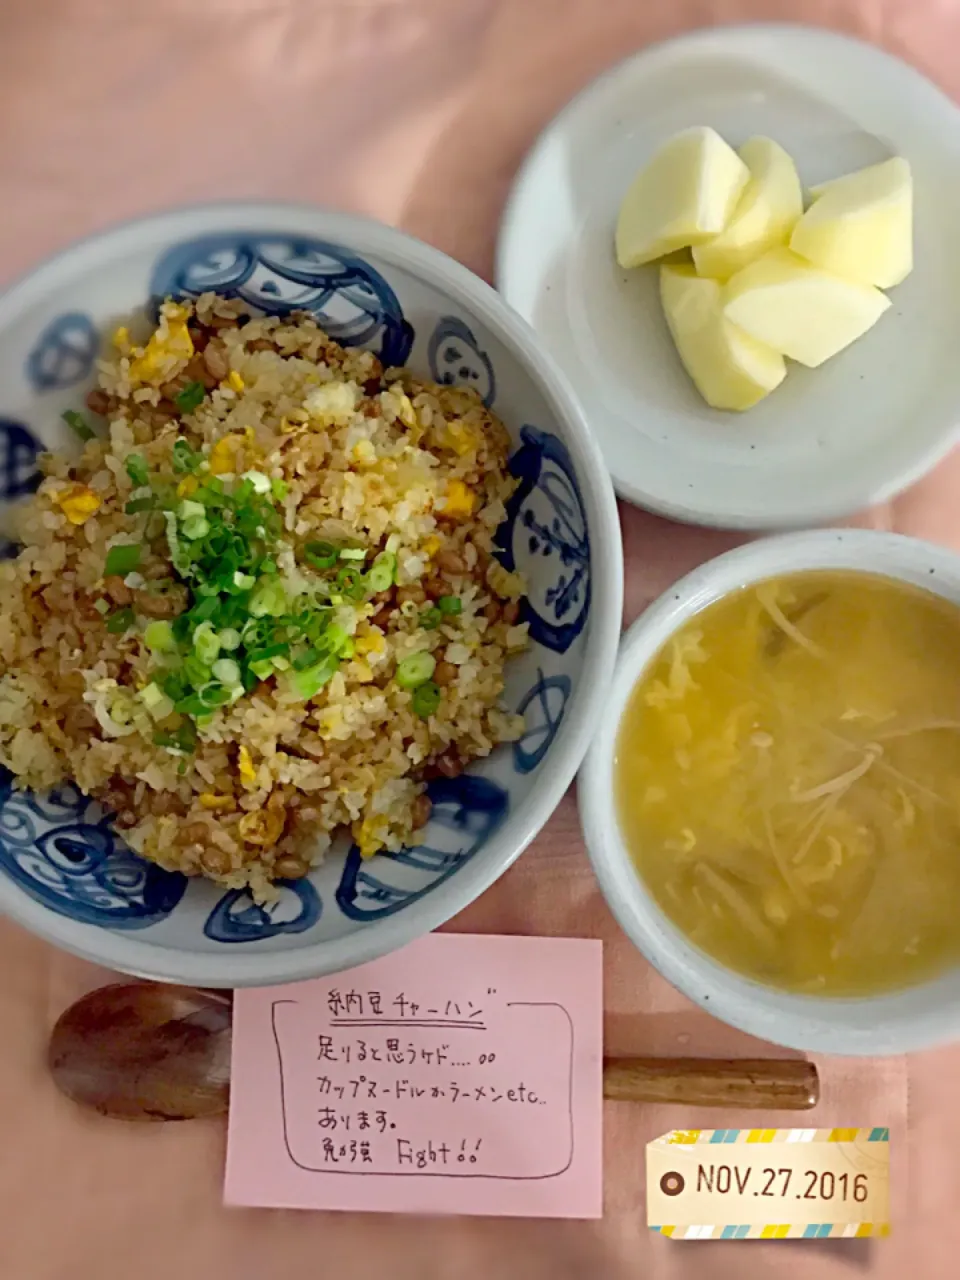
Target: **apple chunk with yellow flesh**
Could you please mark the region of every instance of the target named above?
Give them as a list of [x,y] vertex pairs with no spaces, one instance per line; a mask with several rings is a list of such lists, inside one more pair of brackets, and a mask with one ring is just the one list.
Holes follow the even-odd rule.
[[784,149],[769,138],[755,137],[747,141],[739,150],[740,157],[747,165],[751,175],[728,225],[719,235],[693,248],[693,260],[699,274],[725,281],[769,249],[787,244],[794,227],[803,214],[802,190],[794,161]]
[[813,264],[862,284],[885,288],[896,286],[911,272],[913,264],[913,194],[911,169],[906,159],[895,158],[831,181],[813,189],[814,202],[794,228],[789,247]]
[[891,304],[880,290],[819,270],[787,248],[778,248],[770,251],[735,275],[724,288],[723,315],[757,340],[808,367],[817,367],[855,341],[874,325]]
[[783,357],[751,337],[725,318],[722,311],[722,287],[717,280],[699,277],[692,266],[662,266],[660,270],[660,288],[662,304],[669,328],[682,362],[701,395],[713,408],[742,411],[750,408],[779,385],[786,373]]
[[748,167],[713,128],[696,126],[670,138],[635,177],[621,204],[615,234],[616,257],[620,267],[633,268],[707,239],[724,229],[750,176]]

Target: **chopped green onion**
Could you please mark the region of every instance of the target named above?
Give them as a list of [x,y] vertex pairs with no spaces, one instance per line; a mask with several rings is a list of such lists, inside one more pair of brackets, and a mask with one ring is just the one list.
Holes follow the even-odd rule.
[[110,605],[108,601],[102,598],[98,598],[94,603],[94,607],[102,616],[110,612]]
[[137,569],[140,563],[142,548],[140,544],[119,544],[109,548],[104,565],[104,576],[123,576]]
[[241,590],[250,590],[256,585],[256,579],[251,575],[236,571],[233,576],[233,585]]
[[314,665],[322,656],[320,650],[315,647],[309,647],[294,658],[292,665],[295,670],[300,671],[305,670]]
[[125,460],[125,468],[128,475],[135,488],[141,488],[149,483],[149,470],[146,461],[142,455],[135,453],[130,453]]
[[183,662],[182,673],[188,684],[195,689],[199,689],[211,680],[211,668],[197,656],[191,653]]
[[257,618],[267,616],[282,616],[286,610],[287,604],[286,593],[282,584],[274,578],[268,578],[259,583],[251,598],[248,606],[251,616]]
[[161,681],[161,686],[165,694],[175,703],[183,698],[186,694],[188,686],[182,676],[179,672],[171,672]]
[[258,680],[265,680],[271,677],[274,673],[272,662],[268,660],[261,662],[250,662],[248,665],[251,672],[256,676]]
[[341,568],[336,574],[335,583],[336,589],[345,597],[350,600],[357,601],[362,600],[366,594],[366,585],[364,576],[358,568],[348,565]]
[[106,630],[112,634],[122,634],[135,624],[135,615],[132,608],[128,607],[115,611],[106,618]]
[[214,708],[225,704],[231,700],[231,690],[222,686],[212,685],[202,691],[199,696],[201,700],[207,708]]
[[62,415],[63,420],[67,423],[82,441],[88,441],[94,438],[96,434],[87,422],[83,415],[74,410],[67,410]]
[[396,673],[396,682],[402,689],[415,689],[431,679],[436,667],[436,661],[431,653],[425,652],[419,652],[408,656],[399,663]]
[[198,624],[212,620],[220,612],[220,602],[216,594],[204,594],[203,598],[190,609],[190,618],[193,623]]
[[278,568],[275,560],[271,558],[265,558],[260,564],[259,569],[262,574],[272,575],[278,573]]
[[172,630],[177,641],[181,643],[188,642],[190,636],[191,636],[194,624],[189,613],[184,613],[175,618],[172,624]]
[[124,509],[126,514],[135,514],[153,509],[156,504],[156,500],[154,496],[150,495],[128,501],[125,505]]
[[427,681],[417,687],[414,691],[412,701],[412,708],[415,714],[425,720],[435,713],[441,702],[441,691],[439,686],[432,681]]
[[386,553],[395,554],[399,549],[402,544],[402,540],[399,534],[395,533],[388,536],[385,546]]
[[221,648],[226,651],[233,651],[240,647],[241,639],[240,632],[232,628],[225,628],[219,632],[219,636]]
[[339,560],[350,561],[361,561],[365,559],[366,555],[366,550],[362,548],[352,548],[348,547],[340,550],[339,555]]
[[180,473],[193,473],[204,459],[202,454],[192,449],[187,440],[181,437],[174,442],[172,454],[173,471]]
[[334,656],[329,656],[312,667],[302,671],[291,671],[287,677],[291,688],[301,700],[307,701],[316,695],[323,686],[330,681],[339,668],[339,659]]
[[396,564],[396,556],[388,551],[377,556],[366,576],[366,582],[367,590],[372,594],[377,594],[388,589],[392,586],[395,580]]
[[162,653],[175,653],[177,649],[177,644],[173,634],[173,630],[170,623],[166,621],[153,621],[148,624],[144,632],[144,641],[151,652]]
[[196,746],[196,729],[190,721],[186,721],[175,731],[156,731],[153,736],[153,744],[168,749],[189,753],[194,751]]
[[289,487],[286,481],[275,477],[271,482],[271,486],[272,496],[278,501],[282,501],[287,495]]
[[341,626],[337,624],[331,624],[325,630],[321,638],[324,650],[330,652],[344,652],[352,643],[349,633]]
[[177,515],[182,523],[192,518],[203,517],[207,514],[203,504],[189,499],[184,499],[179,505]]
[[140,696],[150,715],[157,720],[162,720],[172,713],[174,709],[174,704],[156,683],[150,683],[141,691]]
[[313,568],[320,570],[331,568],[338,562],[338,549],[328,542],[314,541],[306,544],[303,550],[304,557]]
[[179,713],[190,716],[202,716],[210,709],[199,693],[195,693],[188,696],[175,704],[175,710]]
[[184,537],[191,541],[196,541],[206,536],[210,530],[210,522],[203,516],[195,516],[184,521],[181,525],[181,531]]
[[448,616],[454,616],[459,615],[462,611],[462,600],[456,596],[442,596],[437,601],[437,606],[441,614]]
[[220,649],[220,640],[211,623],[207,621],[200,624],[195,630],[193,636],[194,653],[199,662],[209,667],[217,659]]
[[255,470],[251,470],[244,473],[243,479],[249,482],[256,493],[260,495],[265,495],[271,491],[271,482],[270,477],[261,472]]
[[190,381],[176,397],[176,404],[182,413],[191,413],[203,402],[206,392],[203,383],[196,381]]
[[255,650],[249,653],[249,659],[251,666],[256,666],[269,661],[277,656],[285,656],[289,651],[289,643],[279,642]]
[[419,621],[422,628],[426,630],[435,630],[441,623],[443,619],[443,615],[438,607],[435,606],[428,609],[421,614]]
[[212,664],[212,673],[215,679],[228,688],[237,685],[241,678],[241,667],[235,660],[228,658],[220,658]]

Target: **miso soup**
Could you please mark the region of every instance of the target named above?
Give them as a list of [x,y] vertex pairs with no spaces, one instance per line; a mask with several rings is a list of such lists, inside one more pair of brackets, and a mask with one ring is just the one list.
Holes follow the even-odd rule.
[[666,914],[705,952],[740,973],[787,990],[825,995],[874,994],[936,976],[960,959],[960,608],[931,593],[880,576],[845,571],[792,574],[735,592],[701,612],[669,641],[634,688],[619,731],[615,772],[618,815],[624,836],[644,880]]

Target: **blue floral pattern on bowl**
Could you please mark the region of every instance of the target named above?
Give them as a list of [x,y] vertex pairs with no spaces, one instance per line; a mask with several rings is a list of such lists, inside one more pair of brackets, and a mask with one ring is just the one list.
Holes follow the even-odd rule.
[[[590,549],[585,509],[568,450],[556,436],[527,425],[521,429],[522,446],[511,458],[510,469],[521,483],[507,506],[507,517],[498,534],[502,562],[508,569],[522,572],[530,587],[523,615],[536,642],[563,654],[578,637],[586,624],[590,603]],[[553,572],[538,572],[537,560],[550,563]]]
[[37,487],[41,479],[37,464],[37,458],[43,447],[27,426],[21,422],[0,415],[0,501],[8,502],[33,492]]
[[364,861],[355,845],[349,852],[336,896],[341,911],[352,920],[372,920],[394,914],[432,889],[455,872],[476,853],[492,830],[505,818],[509,807],[509,796],[501,786],[483,777],[463,775],[455,779],[438,779],[427,787],[434,809],[423,842],[416,847]]
[[32,897],[56,912],[90,924],[123,929],[143,929],[159,922],[172,912],[186,892],[186,877],[166,871],[132,853],[112,829],[109,815],[70,784],[41,796],[13,789],[10,775],[5,769],[0,784],[0,867]]
[[525,774],[534,771],[545,757],[560,728],[572,688],[571,677],[561,672],[547,677],[540,669],[537,681],[517,706],[517,713],[525,717],[526,731],[512,746],[516,771]]
[[[69,280],[18,321],[18,328],[35,335],[27,361],[7,365],[0,350],[0,501],[9,503],[36,488],[38,451],[77,447],[58,415],[81,397],[95,361],[99,332],[165,296],[195,297],[208,289],[238,297],[260,313],[282,315],[292,309],[308,310],[337,341],[374,350],[387,366],[404,364],[442,384],[471,386],[518,433],[510,467],[519,482],[496,537],[500,560],[527,578],[531,649],[508,664],[503,703],[525,719],[524,733],[458,778],[431,781],[432,816],[417,847],[362,860],[356,847],[332,855],[306,879],[281,883],[276,901],[257,905],[247,893],[168,872],[133,855],[99,807],[70,784],[42,797],[13,790],[9,776],[0,777],[0,890],[15,916],[37,923],[15,894],[93,932],[83,951],[106,954],[94,934],[148,941],[153,958],[130,966],[173,975],[182,955],[190,956],[189,975],[203,973],[204,956],[230,958],[211,981],[231,981],[244,956],[270,957],[321,944],[347,956],[354,941],[430,899],[430,894],[482,860],[486,847],[539,783],[582,676],[592,595],[590,534],[577,469],[545,394],[499,333],[447,283],[387,252],[354,249],[334,215],[286,216],[281,211],[260,223],[209,211],[191,227],[174,215],[151,223],[171,232],[144,234],[135,272],[117,282],[101,271]],[[111,951],[107,962],[123,968],[125,952]],[[253,981],[259,970],[249,968],[239,981]]]
[[83,382],[92,372],[99,346],[98,330],[91,317],[83,311],[70,311],[57,316],[39,335],[27,359],[27,375],[36,391],[61,390]]
[[481,349],[471,328],[456,316],[446,315],[440,318],[431,336],[428,348],[428,360],[431,379],[442,385],[460,385],[473,388],[487,407],[492,406],[496,397],[496,378],[492,362],[486,352]]
[[239,298],[264,314],[281,315],[293,310],[310,311],[324,330],[343,345],[373,348],[386,366],[405,364],[415,336],[393,289],[374,267],[348,250],[322,240],[276,236],[216,235],[203,237],[171,248],[159,261],[152,275],[151,292],[157,303],[166,297],[193,298],[208,290]]
[[204,934],[213,941],[225,943],[239,943],[259,941],[285,934],[299,934],[311,929],[321,917],[322,902],[316,889],[309,880],[280,882],[276,899],[264,905],[256,903],[247,890],[232,890],[223,896],[210,914],[204,926]]

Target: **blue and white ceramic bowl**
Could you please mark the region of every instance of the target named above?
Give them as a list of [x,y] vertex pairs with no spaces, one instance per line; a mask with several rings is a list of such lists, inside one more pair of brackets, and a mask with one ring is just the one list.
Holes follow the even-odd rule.
[[259,908],[248,895],[163,871],[129,852],[101,809],[69,786],[43,796],[14,791],[8,776],[0,789],[0,908],[35,933],[87,958],[134,974],[201,985],[256,985],[293,980],[347,968],[393,950],[435,927],[472,901],[510,865],[541,829],[572,780],[602,709],[614,662],[621,618],[622,552],[612,488],[598,449],[565,380],[527,327],[487,285],[441,253],[386,227],[356,217],[282,205],[233,204],[176,211],[107,231],[45,263],[0,298],[0,498],[6,504],[32,489],[37,451],[77,449],[60,416],[91,388],[101,339],[123,317],[165,295],[194,296],[208,289],[237,296],[266,313],[305,308],[341,343],[370,347],[388,364],[408,364],[439,382],[471,384],[511,429],[516,446],[510,465],[520,483],[499,538],[503,562],[528,577],[531,650],[508,665],[505,702],[527,720],[524,737],[457,779],[431,783],[433,814],[420,847],[362,862],[355,848],[331,857],[307,880],[285,884],[275,905]]

